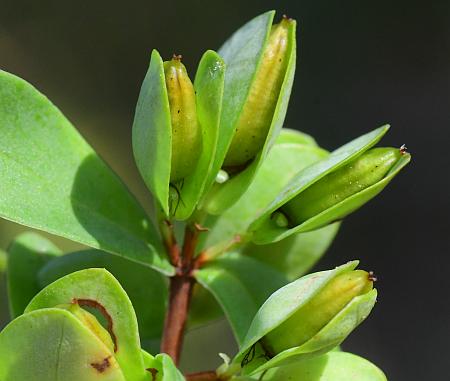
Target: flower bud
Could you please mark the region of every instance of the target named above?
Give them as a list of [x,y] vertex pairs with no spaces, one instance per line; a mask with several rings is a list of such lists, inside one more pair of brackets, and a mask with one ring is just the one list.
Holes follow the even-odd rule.
[[172,131],[172,146],[171,167],[170,182],[174,183],[183,179],[193,172],[201,152],[201,131],[197,116],[195,92],[191,81],[188,76],[185,66],[181,62],[181,56],[174,56],[172,60],[164,62],[165,79],[168,96],[171,117]]
[[60,305],[56,306],[59,308],[68,310],[70,312],[92,332],[100,341],[104,343],[107,348],[113,353],[114,353],[115,346],[111,337],[109,333],[98,321],[96,317],[87,311],[82,308],[78,303],[74,302],[75,303]]
[[348,304],[356,297],[368,293],[373,287],[373,283],[374,279],[371,273],[361,270],[353,270],[340,274],[331,280],[314,296],[304,305],[297,310],[286,320],[267,334],[261,339],[261,343],[268,355],[272,357],[290,348],[297,347],[305,343],[315,335],[337,315]]
[[254,158],[263,147],[269,131],[281,89],[285,76],[290,54],[289,43],[289,24],[293,21],[285,17],[280,23],[273,26],[259,67],[251,86],[247,100],[236,126],[235,133],[222,166],[228,168],[239,167],[245,164]]
[[299,225],[327,209],[353,195],[375,184],[384,178],[389,171],[400,158],[404,152],[402,149],[390,148],[373,148],[341,168],[327,175],[312,185],[282,207],[281,210],[286,214],[292,226]]

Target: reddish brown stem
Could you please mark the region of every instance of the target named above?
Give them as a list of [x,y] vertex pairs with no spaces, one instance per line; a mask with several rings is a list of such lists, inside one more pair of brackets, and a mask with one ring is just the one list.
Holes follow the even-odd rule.
[[193,286],[195,282],[194,278],[188,275],[176,275],[170,279],[169,304],[165,322],[163,335],[161,345],[161,352],[170,355],[176,365],[178,365],[180,357],[184,336],[184,329],[187,318],[191,295]]
[[201,372],[189,374],[185,376],[186,380],[189,381],[220,381],[215,371],[205,371],[205,372]]

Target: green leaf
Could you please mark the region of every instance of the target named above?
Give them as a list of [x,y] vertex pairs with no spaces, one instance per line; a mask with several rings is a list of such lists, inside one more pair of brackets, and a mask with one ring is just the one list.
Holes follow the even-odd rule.
[[306,145],[314,147],[318,147],[316,140],[311,136],[307,134],[300,131],[288,128],[283,128],[280,134],[277,139],[277,143],[289,143]]
[[72,303],[76,301],[82,306],[86,305],[96,307],[97,311],[102,313],[109,324],[109,330],[115,344],[115,356],[126,378],[134,380],[146,380],[148,375],[144,369],[139,340],[137,320],[130,300],[125,292],[116,279],[107,271],[103,269],[89,269],[76,272],[59,279],[48,286],[34,297],[26,309],[26,313],[36,310]]
[[207,265],[194,273],[198,282],[212,293],[222,307],[230,323],[238,343],[242,343],[254,316],[262,304],[272,292],[283,286],[287,281],[282,275],[269,267],[250,258],[245,257],[235,253],[227,253],[227,254],[212,261]]
[[[357,265],[357,260],[328,271],[324,271],[307,275],[285,286],[272,294],[258,311],[250,326],[244,341],[240,347],[240,351],[233,360],[233,364],[239,364],[259,340],[282,323],[306,303],[324,287],[327,283],[340,274],[354,269]],[[243,370],[244,374],[255,374],[265,370],[315,355],[319,355],[331,350],[342,342],[367,316],[375,304],[376,296],[376,289],[355,298],[343,309],[324,327],[308,341],[300,346],[286,350],[267,360],[258,354],[253,356],[256,361],[250,362]]]
[[362,381],[387,381],[387,378],[381,370],[369,361],[353,354],[342,352],[330,352],[324,355],[307,360],[300,361],[293,364],[269,370],[264,376],[264,381],[347,381],[353,380]]
[[194,86],[196,91],[197,109],[197,113],[202,132],[202,151],[197,165],[193,173],[185,179],[180,192],[181,201],[176,209],[176,218],[181,220],[186,219],[191,215],[204,193],[207,184],[215,180],[216,173],[211,173],[219,135],[219,125],[221,112],[225,70],[225,65],[221,57],[213,51],[208,50],[203,56],[199,64],[195,79]]
[[40,287],[43,288],[58,279],[73,272],[84,269],[97,267],[107,269],[119,282],[126,292],[132,303],[138,319],[140,336],[142,340],[146,340],[158,338],[161,336],[165,315],[165,309],[167,301],[167,280],[163,275],[150,268],[111,254],[97,250],[86,250],[68,254],[54,259],[50,261],[40,270],[38,278]]
[[[31,312],[19,317],[9,324],[0,334],[0,380],[5,381],[21,381],[25,380],[44,381],[93,381],[97,380],[112,381],[125,381],[125,377],[111,352],[99,339],[74,316],[69,312],[61,309],[50,308]],[[103,371],[96,370],[95,365],[100,369],[105,366]]]
[[169,215],[169,190],[172,148],[171,143],[172,138],[170,109],[164,74],[163,61],[158,51],[152,50],[150,64],[142,85],[136,109],[132,133],[133,152],[138,169],[145,183],[167,216]]
[[[225,78],[224,100],[221,117],[219,143],[217,149],[213,173],[217,173],[221,167],[234,134],[236,124],[244,106],[252,83],[261,61],[271,28],[274,15],[273,11],[261,15],[252,20],[237,31],[224,45],[219,51],[227,66]],[[262,151],[246,169],[222,184],[215,184],[210,197],[206,205],[206,210],[212,214],[219,214],[234,203],[251,183],[260,165],[267,155],[275,140],[283,124],[291,91],[295,71],[296,51],[295,31],[296,25],[293,21],[290,25],[289,42],[291,47],[289,60],[286,73],[280,93],[268,135]]]
[[292,143],[287,135],[292,135],[290,131],[286,131],[282,129],[280,136],[259,169],[252,183],[240,199],[230,208],[223,213],[220,217],[216,217],[213,222],[206,223],[211,229],[203,246],[207,247],[222,241],[227,241],[238,235],[245,236],[248,228],[253,221],[258,217],[261,210],[265,210],[278,195],[289,183],[300,170],[328,156],[327,151],[314,146]]
[[41,289],[38,283],[37,276],[40,269],[50,260],[62,254],[62,252],[51,242],[45,238],[35,233],[30,232],[26,232],[15,238],[8,248],[8,261],[7,272],[8,294],[10,309],[10,313],[13,318],[21,315],[30,301]]
[[317,262],[329,248],[340,227],[340,223],[335,223],[310,232],[293,234],[280,241],[265,245],[258,245],[250,243],[243,247],[242,253],[258,260],[272,267],[285,274],[290,281],[294,280],[307,273]]
[[167,274],[173,274],[173,268],[165,257],[157,233],[142,208],[114,172],[102,161],[62,114],[50,101],[26,81],[0,70],[0,135],[2,139],[0,150],[0,217],[57,235],[143,263]]
[[[293,198],[305,189],[313,184],[331,172],[343,166],[376,144],[390,127],[386,125],[370,132],[357,138],[334,151],[326,158],[312,165],[305,168],[297,174],[285,188],[259,216],[252,224],[249,229],[253,232],[252,241],[258,244],[265,244],[278,241],[294,233],[304,232],[321,227],[323,223],[315,225],[308,220],[301,225],[290,229],[277,226],[271,218],[272,214],[284,204]],[[328,223],[333,221],[331,218]]]

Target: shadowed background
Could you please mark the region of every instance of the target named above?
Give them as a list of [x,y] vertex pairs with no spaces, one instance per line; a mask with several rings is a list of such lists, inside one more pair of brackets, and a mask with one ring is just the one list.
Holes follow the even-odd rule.
[[[285,126],[312,134],[324,148],[333,149],[353,138],[388,121],[393,127],[381,144],[397,146],[406,143],[413,155],[413,163],[377,198],[346,220],[327,256],[316,267],[324,270],[355,258],[361,258],[363,268],[374,270],[378,276],[379,302],[371,316],[344,344],[344,349],[363,355],[381,367],[391,380],[445,380],[449,355],[450,326],[450,299],[447,279],[449,214],[448,179],[449,157],[446,146],[450,135],[450,3],[446,1],[413,2],[409,1],[346,2],[291,1],[244,1],[230,0],[221,2],[189,1],[77,2],[0,0],[0,68],[25,78],[51,99],[68,117],[106,161],[117,171],[144,204],[149,205],[150,200],[134,165],[131,148],[131,125],[141,82],[147,69],[151,49],[156,47],[167,60],[174,53],[181,54],[192,77],[201,54],[207,49],[217,49],[232,32],[253,17],[269,9],[276,9],[298,20],[299,55],[296,78]],[[189,333],[182,367],[191,370],[210,368],[218,364],[217,351],[232,353],[234,345],[225,322]],[[0,221],[0,248],[5,248],[14,236],[24,228]],[[6,299],[3,290],[0,301],[1,326],[7,321]],[[65,249],[71,250],[81,246],[61,239],[53,240]]]

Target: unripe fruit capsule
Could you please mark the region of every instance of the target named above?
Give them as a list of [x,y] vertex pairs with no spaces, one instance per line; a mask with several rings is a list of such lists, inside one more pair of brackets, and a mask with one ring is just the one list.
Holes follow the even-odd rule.
[[293,21],[285,17],[280,23],[273,26],[270,35],[267,45],[264,51],[262,61],[251,86],[247,100],[236,126],[235,133],[224,161],[223,167],[228,168],[239,167],[244,165],[254,158],[262,148],[264,144],[272,122],[273,116],[285,75],[289,57],[289,24]]
[[181,62],[181,56],[174,56],[173,60],[164,62],[164,68],[166,85],[171,115],[172,133],[172,149],[170,183],[175,183],[183,179],[192,173],[196,165],[201,152],[201,129],[197,117],[195,92],[191,81],[188,76],[185,66]]
[[339,275],[333,279],[307,303],[298,309],[295,313],[273,330],[261,339],[261,343],[270,356],[274,356],[283,351],[304,344],[316,334],[327,324],[349,303],[356,297],[368,293],[373,287],[373,279],[370,273],[362,270],[354,270]]
[[334,205],[382,180],[393,166],[399,159],[404,152],[396,148],[373,148],[343,167],[327,175],[308,188],[286,204],[281,209],[286,215],[293,226],[298,225],[315,216]]

